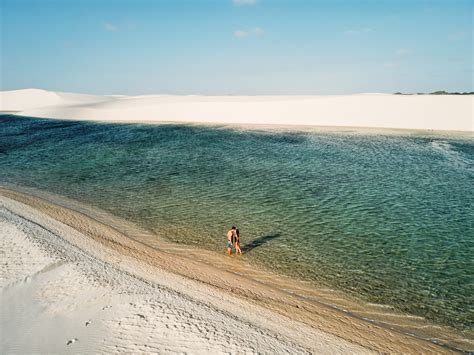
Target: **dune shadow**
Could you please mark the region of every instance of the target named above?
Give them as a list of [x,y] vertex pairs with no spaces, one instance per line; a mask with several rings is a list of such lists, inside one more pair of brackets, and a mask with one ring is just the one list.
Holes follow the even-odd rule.
[[281,233],[275,233],[267,235],[258,238],[247,244],[243,245],[241,249],[243,253],[247,253],[251,251],[256,248],[261,246],[268,242],[281,236]]

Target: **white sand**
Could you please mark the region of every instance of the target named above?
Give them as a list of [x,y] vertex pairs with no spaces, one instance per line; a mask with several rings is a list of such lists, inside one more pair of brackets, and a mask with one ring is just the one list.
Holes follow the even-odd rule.
[[0,196],[1,280],[0,353],[90,353],[105,352],[214,353],[230,352],[299,353],[315,352],[324,353],[367,353],[369,350],[284,317],[197,282],[150,267],[136,259],[107,248],[85,235],[24,204]]
[[140,122],[192,122],[238,124],[262,124],[363,127],[458,131],[472,132],[474,128],[474,95],[413,95],[365,94],[338,96],[183,96],[157,95],[135,96],[96,96],[45,91],[36,89],[22,90],[0,92],[0,111],[18,111],[17,114],[35,117],[88,120]]

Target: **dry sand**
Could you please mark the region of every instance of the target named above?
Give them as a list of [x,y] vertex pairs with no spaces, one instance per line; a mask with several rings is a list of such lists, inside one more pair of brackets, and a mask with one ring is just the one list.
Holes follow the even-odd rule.
[[47,91],[36,89],[21,90],[0,92],[0,111],[14,111],[19,115],[35,117],[119,122],[194,122],[220,124],[261,124],[362,127],[455,131],[473,131],[474,127],[474,95],[413,95],[367,94],[336,96],[203,96],[195,95],[183,96],[161,95],[129,96],[97,96]]
[[[291,284],[271,274],[248,271],[250,278],[240,275],[247,272],[244,265],[224,256],[217,258],[222,261],[218,269],[211,255],[187,252],[165,241],[158,241],[154,248],[129,238],[114,228],[104,224],[88,215],[41,198],[0,188],[1,288],[1,353],[63,352],[155,352],[220,353],[224,352],[305,353],[446,353],[450,350],[412,336],[376,324],[320,303],[326,291],[334,299],[338,294],[323,290],[312,292],[302,284]],[[309,295],[303,298],[295,295],[295,285],[301,288],[299,293]],[[372,309],[384,312],[378,305]],[[342,296],[341,303],[347,302]]]

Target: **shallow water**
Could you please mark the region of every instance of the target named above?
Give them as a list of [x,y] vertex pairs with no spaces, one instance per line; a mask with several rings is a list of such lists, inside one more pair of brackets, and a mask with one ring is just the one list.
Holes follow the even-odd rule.
[[32,187],[60,194],[97,206],[138,224],[175,242],[194,245],[221,252],[225,249],[225,233],[233,223],[240,228],[245,259],[261,266],[301,279],[343,290],[369,301],[391,305],[398,309],[464,330],[471,329],[473,324],[474,242],[473,182],[474,178],[474,140],[470,137],[405,132],[397,134],[307,130],[303,131],[260,131],[237,128],[176,125],[105,124],[33,119],[5,115],[0,117],[0,182]]

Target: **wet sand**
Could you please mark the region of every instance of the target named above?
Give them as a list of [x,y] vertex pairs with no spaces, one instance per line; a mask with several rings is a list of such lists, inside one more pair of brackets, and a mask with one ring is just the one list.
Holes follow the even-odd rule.
[[[190,352],[194,353],[225,352],[358,353],[382,352],[399,353],[449,353],[459,349],[472,349],[472,342],[447,329],[429,325],[424,320],[399,314],[381,305],[368,305],[350,299],[335,291],[315,288],[311,285],[252,268],[244,258],[230,257],[170,243],[146,232],[133,225],[90,207],[64,198],[0,189],[0,225],[2,260],[1,268],[2,322],[2,352],[95,352],[114,351],[137,352]],[[434,342],[450,344],[442,347]]]

